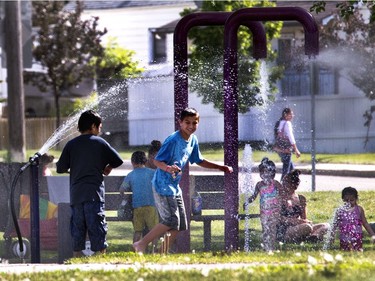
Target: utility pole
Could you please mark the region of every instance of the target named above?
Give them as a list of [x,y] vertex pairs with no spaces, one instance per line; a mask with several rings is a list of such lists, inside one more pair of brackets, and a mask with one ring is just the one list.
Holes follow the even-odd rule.
[[26,139],[25,118],[24,114],[25,110],[24,94],[23,71],[22,37],[20,0],[13,1],[5,1],[5,48],[7,64],[8,105],[8,124],[10,160],[16,162],[24,162],[26,157],[26,150],[25,145]]
[[311,98],[311,165],[312,163],[311,177],[312,181],[311,186],[311,190],[312,192],[316,191],[316,133],[315,110],[315,102],[316,104],[315,97],[319,91],[319,68],[317,62],[313,59],[311,62],[310,66],[310,70]]

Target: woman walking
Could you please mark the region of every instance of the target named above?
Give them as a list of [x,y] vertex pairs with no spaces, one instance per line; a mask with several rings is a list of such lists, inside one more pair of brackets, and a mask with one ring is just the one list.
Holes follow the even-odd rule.
[[275,130],[275,138],[276,142],[273,148],[279,155],[283,164],[282,171],[281,182],[284,176],[293,170],[294,170],[294,166],[292,160],[292,151],[296,154],[297,158],[300,157],[300,152],[297,147],[293,132],[292,124],[291,122],[294,116],[293,111],[289,108],[284,108],[281,118],[276,122],[274,130]]

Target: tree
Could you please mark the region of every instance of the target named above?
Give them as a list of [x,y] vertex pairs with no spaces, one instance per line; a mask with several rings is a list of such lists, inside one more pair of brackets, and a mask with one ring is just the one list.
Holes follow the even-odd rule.
[[104,53],[102,58],[94,58],[93,61],[96,67],[96,74],[98,79],[119,79],[121,80],[129,78],[133,78],[138,76],[143,72],[143,68],[139,67],[138,62],[133,61],[134,51],[123,48],[118,44],[115,38],[110,38],[105,48]]
[[[337,2],[336,7],[338,8],[340,17],[346,20],[350,18],[355,12],[357,7],[360,6],[366,6],[370,11],[370,17],[369,19],[371,23],[375,21],[375,2],[372,0],[352,0],[350,1],[341,1]],[[325,11],[326,1],[315,1],[310,9],[311,12],[321,13],[319,12]]]
[[[190,81],[189,85],[191,90],[197,92],[198,96],[201,96],[204,104],[212,103],[219,112],[223,113],[224,109],[224,101],[222,97],[223,87],[223,49],[224,27],[218,26],[212,26],[208,27],[196,27],[191,29],[188,36],[193,42],[189,63],[189,75]],[[261,90],[259,69],[261,62],[255,60],[251,57],[252,51],[252,35],[246,27],[241,26],[238,32],[238,88],[239,102],[238,106],[240,114],[248,112],[250,107],[265,104],[276,90],[276,80],[281,77],[282,67],[272,67],[268,69],[269,76],[267,98],[260,95]],[[216,1],[206,0],[202,2],[201,11],[234,11],[242,8],[268,6],[275,6],[275,4],[267,1]],[[279,35],[282,26],[282,22],[266,22],[265,26],[268,42]],[[275,59],[275,53],[268,43],[268,60],[271,61]],[[186,9],[181,13],[182,17],[195,11],[190,9]]]
[[99,58],[104,54],[104,49],[101,44],[101,38],[107,31],[98,29],[98,16],[88,20],[81,20],[83,5],[80,1],[76,2],[75,10],[70,12],[64,10],[65,2],[57,1],[33,1],[33,25],[38,27],[39,29],[34,39],[33,55],[36,61],[39,62],[46,71],[46,75],[27,75],[24,79],[31,82],[43,92],[52,90],[55,102],[57,122],[56,122],[57,128],[60,124],[60,98],[63,92],[69,88],[78,85],[83,79],[93,77],[95,73],[95,66],[90,62],[94,56]]
[[[369,19],[363,16],[364,9],[354,9],[350,17],[342,18],[340,13],[334,14],[332,18],[326,25],[322,27],[320,34],[320,42],[322,51],[327,50],[334,50],[335,54],[347,58],[345,64],[341,66],[340,74],[346,76],[355,86],[361,90],[370,101],[375,101],[375,81],[373,78],[373,70],[375,63],[375,21],[370,22]],[[370,126],[375,110],[375,106],[371,106],[364,114],[365,122],[364,124],[367,128],[367,136],[365,140],[365,145],[367,144]],[[333,67],[331,63],[328,67]]]

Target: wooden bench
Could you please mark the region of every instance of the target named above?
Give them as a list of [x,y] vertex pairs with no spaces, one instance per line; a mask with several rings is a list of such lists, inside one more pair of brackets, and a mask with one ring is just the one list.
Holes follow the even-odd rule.
[[[204,247],[204,251],[211,251],[212,221],[222,221],[225,219],[224,212],[224,176],[218,175],[189,175],[191,195],[196,191],[199,192],[202,198],[202,215],[192,215],[190,221],[203,222],[203,227],[204,235],[203,239]],[[106,190],[105,198],[106,218],[107,221],[119,221],[117,214],[117,210],[122,200],[118,190],[123,180],[124,176],[109,176],[104,178]],[[65,225],[69,223],[70,211],[69,204],[64,203],[64,206],[59,206],[59,221],[62,220],[60,225]],[[248,218],[248,219],[259,218],[259,214],[242,214],[238,216],[239,221]],[[58,243],[67,246],[67,242],[70,238],[70,233],[67,234],[66,227],[62,227],[60,231],[65,232],[65,243]],[[63,253],[59,259],[61,263],[65,258],[69,257],[69,253]],[[212,214],[212,212],[219,211],[220,209],[220,214]],[[59,250],[66,252],[67,249],[63,247]],[[65,216],[60,216],[64,212]]]
[[[203,222],[204,236],[204,251],[211,251],[211,237],[212,221],[224,220],[225,218],[224,214],[206,214],[210,211],[216,211],[220,210],[220,213],[223,213],[224,209],[224,199],[225,195],[224,190],[224,176],[216,175],[207,175],[203,176],[190,176],[190,182],[191,198],[195,191],[199,193],[202,198],[202,215],[191,215],[191,221]],[[241,214],[237,217],[240,220],[258,218],[261,216],[258,214]]]
[[[106,192],[105,194],[105,198],[106,220],[109,221],[119,221],[118,217],[117,216],[117,211],[121,203],[122,199],[119,192],[119,188],[124,178],[123,176],[109,176],[104,178]],[[131,192],[126,192],[126,194],[131,194]]]

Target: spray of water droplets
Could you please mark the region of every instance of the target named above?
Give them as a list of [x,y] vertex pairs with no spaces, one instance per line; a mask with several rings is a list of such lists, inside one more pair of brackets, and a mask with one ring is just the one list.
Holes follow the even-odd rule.
[[[243,165],[241,171],[239,175],[240,179],[240,193],[244,194],[244,198],[245,202],[248,202],[249,194],[254,193],[254,186],[252,176],[252,167],[253,163],[252,158],[252,149],[250,145],[246,144],[244,149],[243,156]],[[245,252],[250,252],[250,220],[247,215],[245,219],[245,224],[244,228],[245,240],[244,248]],[[249,215],[249,204],[245,204],[245,214]]]
[[118,104],[122,102],[127,102],[123,95],[123,86],[121,83],[115,85],[110,88],[105,92],[99,94],[97,99],[89,102],[86,106],[70,115],[68,119],[60,126],[58,127],[42,146],[38,153],[42,155],[50,149],[55,146],[60,142],[75,135],[77,132],[75,129],[77,125],[80,115],[85,111],[99,107],[96,110],[101,116],[103,120],[110,117],[119,116],[126,116],[126,111],[119,109]]

